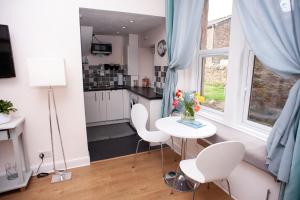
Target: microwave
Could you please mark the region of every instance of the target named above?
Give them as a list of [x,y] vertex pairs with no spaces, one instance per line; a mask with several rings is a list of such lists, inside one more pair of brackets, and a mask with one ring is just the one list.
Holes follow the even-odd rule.
[[100,43],[102,44],[98,43],[92,43],[91,48],[91,53],[94,54],[101,54],[108,55],[112,53],[112,44],[106,44]]

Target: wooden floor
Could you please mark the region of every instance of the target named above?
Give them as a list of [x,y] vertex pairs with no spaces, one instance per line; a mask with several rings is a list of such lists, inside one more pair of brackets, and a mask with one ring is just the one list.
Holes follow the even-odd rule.
[[[138,155],[135,169],[131,167],[133,157],[129,156],[95,162],[89,166],[72,169],[73,179],[70,181],[53,184],[50,183],[50,176],[39,179],[33,177],[25,191],[14,191],[0,195],[1,200],[27,200],[59,199],[66,200],[70,199],[75,200],[81,200],[89,199],[94,200],[98,199],[105,200],[167,200],[172,199],[181,200],[192,200],[192,193],[188,193],[176,192],[170,196],[170,188],[164,182],[162,175],[160,164],[160,151],[153,151],[150,153],[142,153]],[[207,189],[206,185],[201,185],[196,194],[196,200],[223,200],[229,198],[223,191],[213,184],[210,184],[210,190]],[[174,162],[173,152],[169,149],[165,149],[165,170],[172,170],[176,169],[178,163]]]

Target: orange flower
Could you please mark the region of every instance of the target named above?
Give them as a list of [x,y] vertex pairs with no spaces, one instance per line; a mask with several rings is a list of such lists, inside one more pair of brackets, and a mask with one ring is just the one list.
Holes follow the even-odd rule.
[[194,105],[194,109],[196,113],[197,112],[200,110],[200,106],[201,105],[198,104]]

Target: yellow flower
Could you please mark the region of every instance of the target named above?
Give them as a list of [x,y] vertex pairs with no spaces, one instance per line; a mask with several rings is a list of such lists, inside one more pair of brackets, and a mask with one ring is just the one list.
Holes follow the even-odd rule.
[[198,100],[200,103],[204,103],[205,101],[205,97],[204,96],[200,96],[198,99]]
[[204,103],[205,101],[205,97],[200,95],[201,94],[197,92],[197,93],[194,94],[196,99],[197,99],[197,101],[201,102],[199,103]]

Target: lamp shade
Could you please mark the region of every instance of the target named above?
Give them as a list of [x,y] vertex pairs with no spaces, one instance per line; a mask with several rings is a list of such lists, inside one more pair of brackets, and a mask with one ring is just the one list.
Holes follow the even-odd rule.
[[29,74],[29,85],[32,86],[40,87],[61,86],[65,86],[66,84],[64,59],[62,58],[28,58],[27,61],[28,70]]

